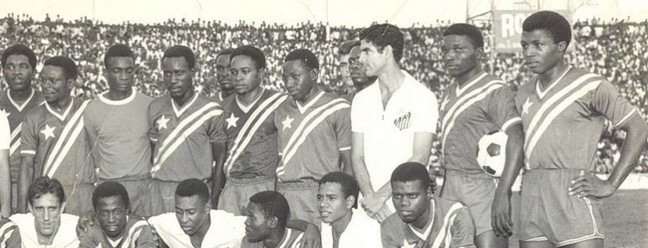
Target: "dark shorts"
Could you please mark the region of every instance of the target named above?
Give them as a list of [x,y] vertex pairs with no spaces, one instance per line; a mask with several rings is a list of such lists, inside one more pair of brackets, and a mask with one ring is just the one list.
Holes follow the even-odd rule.
[[235,215],[245,215],[248,203],[249,203],[249,198],[258,192],[270,190],[274,190],[274,178],[260,177],[256,177],[258,178],[242,179],[228,178],[219,198],[218,205],[218,210],[224,210]]
[[445,199],[461,202],[467,206],[474,220],[476,231],[476,236],[489,231],[493,231],[491,220],[492,205],[497,187],[498,179],[485,174],[471,175],[447,170],[445,176],[442,189],[439,196]]
[[571,181],[580,174],[581,170],[530,170],[525,174],[521,194],[520,227],[519,240],[524,241],[548,241],[557,246],[564,246],[594,239],[604,239],[604,227],[600,210],[601,204],[600,200],[592,198],[581,198],[567,194]]
[[288,202],[291,214],[291,219],[296,219],[303,220],[318,226],[322,223],[319,214],[319,210],[317,206],[317,196],[319,184],[318,182],[307,180],[309,181],[287,183],[279,182],[277,185],[277,191],[284,195]]

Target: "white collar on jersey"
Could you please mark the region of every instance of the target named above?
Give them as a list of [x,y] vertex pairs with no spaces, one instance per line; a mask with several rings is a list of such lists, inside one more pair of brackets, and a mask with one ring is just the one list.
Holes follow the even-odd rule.
[[249,112],[250,109],[255,106],[256,103],[260,100],[263,95],[265,91],[265,90],[263,87],[262,90],[258,97],[253,102],[246,106],[246,105],[241,102],[240,103],[239,97],[237,94],[235,98],[237,104],[241,110],[245,113]]
[[469,88],[475,84],[487,75],[485,71],[482,71],[481,73],[475,76],[472,80],[465,83],[463,87],[461,87],[457,82],[456,91],[456,96],[460,96],[465,90]]
[[8,89],[6,93],[7,93],[8,98],[12,105],[20,112],[27,106],[32,99],[35,93],[35,89],[31,87],[30,86],[31,91],[29,97],[24,101],[22,105],[20,105],[12,98],[10,93],[12,89]]
[[567,72],[571,70],[571,65],[568,65],[564,72],[556,79],[549,84],[549,88],[548,86],[544,91],[541,89],[540,88],[541,82],[540,84],[539,78],[536,78],[536,92],[539,98],[542,99],[553,87],[557,85],[560,80],[567,74]]
[[171,102],[173,110],[176,116],[177,117],[181,116],[195,101],[198,97],[199,94],[195,92],[194,91],[194,95],[189,102],[186,102],[179,110],[177,104],[173,98],[171,96]]
[[[323,90],[319,90],[321,91],[314,97],[309,100],[306,104],[302,106],[299,101],[295,100],[294,100],[301,114],[302,114],[309,108],[314,104],[323,96],[325,92]],[[313,86],[316,87],[318,86]]]
[[137,93],[137,89],[134,87],[133,86],[131,93],[131,95],[124,99],[120,100],[111,100],[105,97],[105,95],[110,91],[107,91],[103,93],[101,93],[98,97],[101,101],[109,105],[124,105],[130,103],[135,97]]
[[432,217],[428,223],[424,231],[424,233],[421,233],[409,224],[408,223],[408,227],[413,231],[413,233],[417,235],[420,239],[425,240],[427,239],[432,229],[433,223],[434,225],[435,215],[435,202],[432,198],[430,201],[432,206],[432,211],[429,213],[433,216]]
[[53,109],[51,107],[46,101],[45,103],[46,109],[53,115],[62,121],[66,121],[65,120],[71,109],[73,104],[74,104],[74,98],[71,98],[70,102],[69,102],[68,106],[62,115],[57,112]]

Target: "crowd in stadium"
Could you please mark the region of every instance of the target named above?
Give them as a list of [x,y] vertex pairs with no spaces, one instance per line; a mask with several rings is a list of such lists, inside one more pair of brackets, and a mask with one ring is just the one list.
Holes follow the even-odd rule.
[[[265,23],[228,25],[216,22],[173,20],[158,24],[104,24],[83,18],[67,22],[59,18],[34,21],[28,16],[7,16],[1,23],[3,90],[0,95],[0,247],[150,247],[291,247],[295,248],[392,247],[505,247],[517,241],[521,247],[603,247],[605,234],[600,200],[614,195],[631,172],[648,172],[648,132],[645,77],[648,72],[645,28],[648,23],[602,22],[598,19],[570,24],[564,16],[553,11],[538,11],[524,18],[520,40],[521,53],[495,54],[490,23],[459,23],[401,29],[387,22],[359,29],[303,23],[296,27]],[[523,180],[521,192],[513,193],[516,180]],[[439,176],[444,177],[438,191],[436,183]]]

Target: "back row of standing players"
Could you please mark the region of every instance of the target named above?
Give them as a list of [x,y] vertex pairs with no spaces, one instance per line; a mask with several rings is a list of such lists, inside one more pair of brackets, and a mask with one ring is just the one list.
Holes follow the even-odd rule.
[[[105,54],[104,62],[109,90],[89,102],[69,96],[77,74],[75,63],[64,57],[52,57],[45,62],[39,77],[42,93],[33,89],[31,83],[36,67],[36,56],[24,45],[10,46],[2,55],[3,72],[10,88],[0,96],[0,103],[9,120],[11,130],[9,151],[12,171],[13,207],[3,197],[2,214],[27,211],[27,190],[35,177],[42,176],[57,178],[68,193],[66,211],[79,215],[90,209],[89,203],[95,183],[109,180],[121,182],[130,194],[132,211],[142,217],[175,211],[174,193],[179,183],[188,178],[197,178],[211,185],[212,206],[238,215],[244,214],[251,195],[262,191],[275,190],[283,194],[291,207],[291,217],[318,224],[317,190],[319,180],[328,172],[343,171],[355,176],[362,193],[362,207],[367,215],[383,223],[396,209],[404,221],[418,210],[407,210],[408,202],[392,206],[390,176],[395,167],[407,161],[426,164],[439,118],[446,174],[440,197],[465,203],[474,220],[476,246],[481,247],[503,247],[512,231],[510,216],[510,189],[523,163],[527,170],[522,191],[519,237],[523,247],[563,246],[586,247],[603,246],[603,234],[598,200],[612,194],[630,172],[648,136],[646,125],[639,114],[604,78],[567,65],[563,57],[571,39],[570,23],[556,13],[544,11],[530,16],[524,23],[521,41],[527,65],[537,76],[515,94],[500,80],[484,72],[480,64],[484,54],[482,33],[470,24],[451,25],[444,33],[443,51],[446,71],[456,79],[444,94],[439,108],[435,95],[399,67],[403,49],[403,36],[398,28],[390,24],[374,25],[361,32],[359,41],[352,42],[348,61],[358,92],[349,93],[349,101],[321,90],[317,85],[319,64],[315,54],[305,49],[293,50],[284,60],[282,75],[288,96],[259,87],[265,73],[265,57],[259,49],[249,45],[221,52],[217,58],[217,73],[222,92],[211,99],[196,94],[192,82],[195,60],[191,49],[175,45],[164,52],[161,71],[169,93],[155,100],[132,89],[136,64],[132,52],[127,45],[113,45]],[[619,164],[606,181],[593,176],[595,149],[606,119],[627,133]],[[477,142],[482,135],[500,129],[509,136],[505,169],[499,182],[483,173],[476,162]],[[435,229],[433,218],[408,224],[424,243],[426,230]],[[400,197],[416,199],[420,194],[399,192]]]

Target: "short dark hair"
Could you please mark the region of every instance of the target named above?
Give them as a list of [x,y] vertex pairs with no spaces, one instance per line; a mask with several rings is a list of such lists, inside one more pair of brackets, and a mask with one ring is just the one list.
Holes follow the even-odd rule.
[[6,65],[6,62],[9,56],[14,55],[22,55],[26,56],[31,67],[31,69],[36,69],[37,59],[34,52],[28,47],[22,44],[16,44],[11,46],[4,50],[3,54],[2,52],[1,61],[3,69]]
[[65,200],[65,193],[62,184],[56,179],[52,179],[46,176],[42,176],[35,179],[33,183],[30,186],[28,190],[28,197],[29,201],[32,206],[35,199],[39,198],[44,195],[50,193],[54,195],[58,198],[59,204],[63,204]]
[[75,62],[71,59],[67,57],[63,56],[55,56],[48,59],[44,62],[44,66],[52,66],[61,67],[63,70],[66,79],[72,79],[76,80],[78,75],[78,71]]
[[190,197],[198,194],[199,199],[200,199],[206,203],[210,200],[210,195],[209,190],[206,184],[202,181],[198,179],[194,178],[190,178],[183,181],[177,186],[175,193],[176,197],[180,196],[181,197]]
[[263,191],[255,194],[249,199],[251,203],[258,205],[265,217],[276,217],[280,228],[285,228],[287,222],[290,214],[290,208],[288,203],[285,197],[281,193],[274,191]]
[[422,186],[429,187],[433,187],[431,184],[431,180],[428,172],[424,165],[417,162],[407,162],[398,166],[393,172],[391,176],[391,182],[403,182],[403,183],[407,182],[420,181]]
[[309,50],[307,49],[296,49],[292,51],[285,57],[284,62],[290,61],[297,60],[301,61],[303,66],[310,70],[317,69],[319,69],[319,63],[317,58],[316,55]]
[[97,186],[93,192],[92,198],[93,208],[97,207],[99,199],[104,198],[115,196],[119,196],[124,203],[126,208],[130,210],[130,203],[129,196],[124,186],[118,182],[114,181],[105,181]]
[[231,55],[233,53],[234,49],[232,48],[228,48],[226,49],[225,49],[219,52],[216,57],[217,59],[220,56],[227,55]]
[[166,58],[179,57],[184,57],[184,58],[188,65],[190,69],[194,69],[195,65],[195,56],[193,52],[189,47],[180,45],[174,45],[166,50],[163,55],[162,60]]
[[403,51],[403,47],[404,39],[402,33],[398,27],[390,24],[384,23],[386,24],[377,24],[373,25],[366,29],[362,30],[359,36],[361,40],[365,40],[374,44],[381,51],[385,46],[390,45],[392,48],[392,52],[396,62],[399,62],[402,57]]
[[443,36],[455,35],[466,36],[470,39],[472,43],[475,48],[484,48],[484,41],[483,36],[481,32],[478,28],[473,25],[468,24],[464,23],[457,23],[450,26],[444,31]]
[[104,57],[104,65],[107,69],[108,65],[108,62],[109,58],[116,57],[129,57],[134,59],[134,54],[129,46],[128,46],[124,44],[118,44],[111,46],[107,51]]
[[345,198],[349,196],[355,196],[355,201],[353,207],[357,208],[358,197],[360,189],[357,181],[352,176],[347,174],[343,172],[332,172],[327,174],[322,177],[319,184],[322,185],[325,183],[337,183],[341,185],[341,188]]
[[266,60],[265,56],[261,50],[253,46],[247,45],[236,48],[232,53],[230,57],[230,62],[234,57],[243,55],[246,56],[250,57],[255,63],[257,67],[256,69],[258,70],[262,69],[266,67]]
[[571,26],[567,20],[561,15],[555,12],[551,11],[540,11],[535,13],[534,13],[526,18],[523,23],[523,31],[530,32],[537,30],[545,30],[550,33],[553,39],[554,43],[558,43],[565,40],[567,47],[571,41],[572,35]]
[[339,55],[349,55],[353,47],[360,46],[360,40],[350,40],[342,43],[338,50]]

